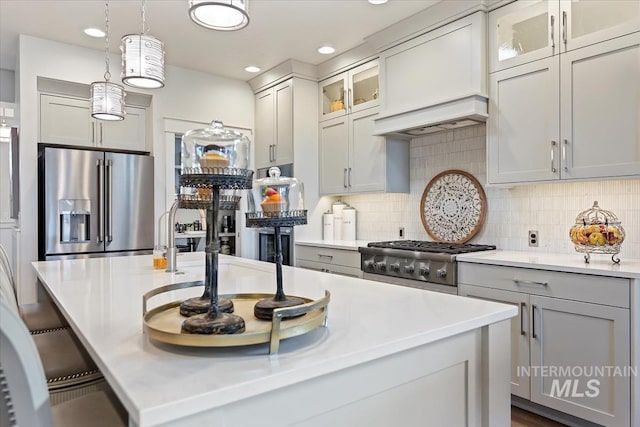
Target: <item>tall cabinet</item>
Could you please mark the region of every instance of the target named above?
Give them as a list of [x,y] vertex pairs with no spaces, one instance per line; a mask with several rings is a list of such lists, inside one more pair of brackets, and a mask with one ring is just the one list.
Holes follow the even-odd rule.
[[594,0],[589,2],[545,1],[514,2],[489,13],[489,48],[490,94],[488,130],[488,182],[496,184],[610,177],[628,177],[640,175],[640,129],[637,125],[637,118],[640,114],[640,101],[637,95],[640,90],[640,2]]
[[344,194],[380,191],[395,192],[409,192],[408,172],[409,165],[408,142],[374,135],[374,121],[379,113],[378,61],[374,60],[319,82],[320,113],[319,136],[319,176],[320,194]]
[[256,107],[255,168],[263,168],[278,165],[293,163],[293,128],[294,124],[293,117],[294,100],[293,95],[294,88],[293,79],[289,79],[273,87],[267,89],[256,94]]

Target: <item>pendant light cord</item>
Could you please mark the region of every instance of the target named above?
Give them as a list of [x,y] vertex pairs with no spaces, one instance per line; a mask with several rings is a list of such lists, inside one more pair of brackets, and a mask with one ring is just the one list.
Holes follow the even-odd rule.
[[104,75],[105,81],[109,82],[110,78],[109,63],[109,0],[106,0],[105,5],[105,18],[106,34],[105,38],[106,42],[105,53],[105,64],[106,70]]
[[146,34],[149,29],[149,28],[146,23],[146,1],[142,0],[141,11],[141,34]]

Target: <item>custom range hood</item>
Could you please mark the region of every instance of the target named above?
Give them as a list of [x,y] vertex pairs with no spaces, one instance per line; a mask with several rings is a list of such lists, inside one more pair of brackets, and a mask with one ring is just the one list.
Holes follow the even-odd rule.
[[478,95],[473,95],[444,102],[394,114],[382,114],[375,120],[374,135],[417,137],[431,133],[468,126],[486,122],[488,115],[488,98]]

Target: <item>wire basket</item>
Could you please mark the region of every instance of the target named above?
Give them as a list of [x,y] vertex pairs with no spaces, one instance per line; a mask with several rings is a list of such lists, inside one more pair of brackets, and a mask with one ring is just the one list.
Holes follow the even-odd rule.
[[620,262],[620,258],[616,256],[620,251],[622,242],[624,241],[625,233],[620,221],[615,214],[610,211],[606,210],[600,208],[596,200],[591,208],[579,213],[574,224],[571,228],[569,234],[576,251],[584,254],[585,262],[589,264],[590,258],[590,254],[608,254],[612,255],[612,261],[616,264]]

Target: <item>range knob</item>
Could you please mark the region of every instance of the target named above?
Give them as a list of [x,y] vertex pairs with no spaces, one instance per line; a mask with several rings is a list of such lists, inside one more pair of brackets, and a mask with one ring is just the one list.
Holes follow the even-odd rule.
[[436,271],[436,276],[439,278],[445,278],[447,274],[446,266],[441,268]]
[[374,263],[373,259],[368,259],[363,262],[365,268],[372,269],[374,268]]
[[386,269],[386,265],[385,261],[378,261],[380,262],[375,262],[374,265],[375,269],[379,271],[385,271]]
[[399,262],[394,263],[389,265],[389,270],[393,272],[399,272],[400,268],[400,266]]
[[413,274],[415,270],[415,268],[413,264],[408,264],[404,266],[404,272],[408,274]]
[[428,264],[422,264],[419,270],[420,275],[425,276],[429,276],[430,274],[430,265]]

